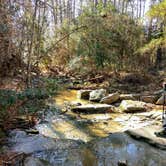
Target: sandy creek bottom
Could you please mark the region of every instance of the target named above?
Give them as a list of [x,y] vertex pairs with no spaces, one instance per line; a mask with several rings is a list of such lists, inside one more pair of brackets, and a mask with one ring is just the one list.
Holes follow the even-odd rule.
[[[24,152],[29,155],[25,161],[25,166],[42,166],[46,165],[65,166],[116,166],[119,160],[122,160],[126,162],[128,166],[166,166],[166,151],[161,150],[141,141],[135,140],[123,132],[130,128],[135,128],[153,123],[152,120],[143,119],[146,117],[140,115],[112,113],[98,114],[77,114],[69,111],[64,114],[60,111],[50,112],[46,111],[44,120],[35,127],[39,130],[40,135],[28,135],[23,131],[15,130],[11,132],[9,140],[10,144],[10,150],[18,152]],[[63,91],[54,98],[53,104],[60,108],[64,107],[64,103],[73,102],[79,102],[86,105],[88,101],[77,99],[76,95],[77,91]]]

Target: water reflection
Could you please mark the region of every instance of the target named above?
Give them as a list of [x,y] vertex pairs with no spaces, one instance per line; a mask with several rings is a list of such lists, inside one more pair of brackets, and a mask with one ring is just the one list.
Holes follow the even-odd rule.
[[108,166],[113,165],[111,166],[117,165],[118,161],[122,160],[127,162],[128,166],[165,166],[166,164],[166,160],[165,155],[166,157],[166,152],[158,149],[156,149],[145,143],[136,141],[132,139],[128,136],[124,134],[120,133],[122,134],[114,134],[108,137],[109,138],[101,139],[101,140],[94,143],[92,143],[91,148],[93,152],[94,150],[97,157],[98,164],[98,166],[102,166],[104,165]]
[[[39,159],[43,164],[42,166],[46,163],[52,166],[117,166],[118,160],[122,160],[127,162],[128,166],[166,166],[166,152],[155,148],[145,143],[134,140],[125,134],[123,133],[115,133],[106,138],[99,138],[90,142],[86,144],[82,144],[81,142],[68,140],[56,140],[48,138],[41,136],[27,136],[19,133],[12,136],[16,139],[10,139],[15,140],[12,145],[12,149],[18,152],[22,151],[23,152],[31,154],[35,159]],[[15,136],[19,134],[20,136]]]

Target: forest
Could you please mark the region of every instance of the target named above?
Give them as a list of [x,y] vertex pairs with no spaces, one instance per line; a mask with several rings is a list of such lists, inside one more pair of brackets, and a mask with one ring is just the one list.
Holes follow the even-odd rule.
[[166,165],[165,157],[166,153],[166,49],[166,0],[0,0],[0,165],[23,166],[46,166],[131,166],[162,166]]

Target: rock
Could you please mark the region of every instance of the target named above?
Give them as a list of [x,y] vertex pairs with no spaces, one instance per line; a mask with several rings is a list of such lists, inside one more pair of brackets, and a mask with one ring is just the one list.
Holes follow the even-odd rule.
[[27,157],[24,162],[24,165],[27,166],[51,166],[51,165],[46,163],[46,161],[43,161],[38,158],[31,157]]
[[28,134],[39,134],[39,131],[35,129],[27,129],[26,132]]
[[115,109],[115,107],[110,105],[104,104],[89,104],[85,105],[78,106],[71,108],[71,111],[75,112],[90,113],[97,113],[101,112],[102,113],[108,111],[114,111]]
[[159,121],[163,120],[162,119],[162,112],[160,111],[153,110],[155,111],[152,111],[141,113],[142,117],[143,115],[144,117],[150,119],[148,118],[153,119]]
[[13,145],[11,150],[17,152],[22,152],[28,154],[34,153],[40,151],[51,149],[53,147],[57,145],[56,141],[50,138],[47,138],[41,135],[37,135],[33,136],[28,136],[20,138],[16,138],[15,140],[12,140],[12,138],[9,139],[9,143],[10,141]]
[[145,103],[143,102],[137,101],[127,100],[123,100],[120,105],[120,109],[122,112],[126,112],[130,113],[131,112],[132,113],[137,112],[141,112],[146,110]]
[[65,107],[69,107],[69,108],[74,106],[78,106],[82,105],[82,104],[76,101],[68,102],[70,101],[64,101],[64,105]]
[[161,127],[157,126],[147,126],[142,128],[136,129],[130,129],[125,132],[135,138],[140,139],[143,141],[158,147],[164,149],[166,149],[166,139],[161,137],[158,137],[154,134],[160,131],[161,129]]
[[118,166],[127,166],[127,161],[118,161]]
[[86,119],[93,122],[93,121],[98,122],[104,121],[107,120],[105,121],[113,119],[112,118],[112,114],[108,113],[109,114],[106,113],[102,114],[102,113],[98,114],[87,114],[89,115],[85,114],[83,114],[79,116],[83,119]]
[[77,93],[77,98],[80,99],[87,99],[88,100],[89,99],[89,95],[92,90],[79,90]]
[[140,94],[121,94],[120,96],[120,100],[138,100],[140,98]]
[[[157,100],[156,104],[159,105],[163,105],[164,103],[164,96],[163,95]],[[165,105],[166,103],[166,95],[165,97]]]
[[90,96],[89,100],[92,101],[99,101],[104,97],[106,96],[106,90],[104,89],[101,89],[97,90],[92,90],[94,91],[90,92]]
[[154,114],[152,114],[151,118],[154,119],[158,120],[159,121],[163,120],[162,119],[162,112],[154,112]]
[[150,95],[146,96],[142,96],[141,95],[140,100],[147,103],[152,103],[153,105],[156,101],[157,97],[153,95]]
[[119,101],[115,103],[114,104],[115,107],[119,107],[120,106],[120,102]]
[[[19,152],[27,154],[33,154],[44,151],[48,151],[54,149],[54,151],[57,151],[61,149],[70,149],[78,146],[82,142],[78,141],[72,140],[69,138],[65,139],[65,137],[58,139],[47,137],[43,135],[39,134],[40,135],[28,135],[21,137],[21,136],[18,138],[12,137],[12,136],[8,138],[8,142],[11,146],[9,148],[10,151]],[[66,126],[61,126],[62,130],[65,129]],[[73,130],[73,128],[70,128],[70,134]],[[48,131],[44,131],[42,132],[46,132]],[[47,130],[47,128],[44,129]],[[54,134],[56,133],[55,131]],[[73,126],[72,124],[71,126]]]
[[113,93],[111,94],[110,94],[107,96],[101,99],[100,103],[110,104],[114,103],[119,100],[119,93]]

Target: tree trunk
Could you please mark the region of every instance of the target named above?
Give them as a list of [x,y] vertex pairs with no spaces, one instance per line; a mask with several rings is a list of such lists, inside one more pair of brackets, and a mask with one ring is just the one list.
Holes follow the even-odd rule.
[[32,21],[31,34],[29,35],[31,35],[30,39],[31,39],[29,48],[28,52],[28,56],[27,69],[27,86],[28,88],[31,87],[31,75],[32,61],[33,52],[34,38],[34,34],[35,22],[37,10],[38,0],[36,0],[35,3],[35,7],[33,16]]
[[62,6],[62,2],[63,1],[59,0],[59,4],[60,16],[60,22],[62,25],[63,19],[62,12],[63,14]]

